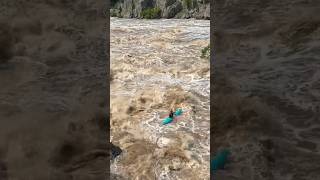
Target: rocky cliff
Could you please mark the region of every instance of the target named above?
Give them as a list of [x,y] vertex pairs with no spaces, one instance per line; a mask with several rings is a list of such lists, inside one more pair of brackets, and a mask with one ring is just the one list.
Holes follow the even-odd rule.
[[143,12],[149,9],[158,9],[160,13],[156,18],[191,18],[206,19],[210,19],[210,0],[113,0],[111,3],[112,8],[111,9],[111,15],[113,16],[129,18],[143,18]]

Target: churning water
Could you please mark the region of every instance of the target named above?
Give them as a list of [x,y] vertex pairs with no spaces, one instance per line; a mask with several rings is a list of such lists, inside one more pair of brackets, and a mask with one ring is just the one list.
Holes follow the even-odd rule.
[[[117,174],[128,179],[209,179],[209,152],[210,118],[209,114],[210,76],[210,65],[209,60],[200,58],[202,49],[209,44],[210,34],[210,21],[206,20],[182,19],[169,19],[151,20],[131,19],[111,18],[111,42],[110,46],[111,56],[111,73],[112,77],[111,88],[111,141],[123,149],[123,153],[111,162],[113,174]],[[184,114],[168,125],[161,125],[162,119],[166,117],[170,108],[183,108]]]

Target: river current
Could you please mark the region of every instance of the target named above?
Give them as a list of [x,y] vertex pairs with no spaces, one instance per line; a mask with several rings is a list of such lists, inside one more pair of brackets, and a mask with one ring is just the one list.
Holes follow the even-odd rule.
[[[201,50],[209,44],[210,38],[210,21],[206,20],[184,19],[169,19],[151,20],[133,19],[111,18],[110,50],[111,54],[111,110],[111,141],[123,150],[122,154],[115,159],[111,161],[111,171],[125,179],[194,179],[209,179],[209,174],[210,110],[210,64],[208,59],[201,58]],[[162,125],[161,121],[167,116],[170,108],[183,108],[184,114],[168,125]]]

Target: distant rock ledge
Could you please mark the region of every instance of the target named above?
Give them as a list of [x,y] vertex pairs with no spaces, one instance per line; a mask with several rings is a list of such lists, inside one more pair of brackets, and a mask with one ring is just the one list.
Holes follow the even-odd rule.
[[150,13],[157,12],[157,14],[151,14],[146,17],[159,18],[177,18],[182,19],[187,18],[206,19],[210,20],[210,0],[111,0],[111,4],[110,15],[114,17],[133,18],[145,18],[145,12]]

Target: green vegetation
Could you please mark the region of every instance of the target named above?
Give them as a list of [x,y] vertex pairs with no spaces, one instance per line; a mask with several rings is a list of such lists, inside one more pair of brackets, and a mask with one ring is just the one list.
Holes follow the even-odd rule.
[[209,45],[202,49],[201,52],[201,58],[210,58],[210,43]]
[[110,16],[113,17],[117,17],[118,15],[117,11],[114,9],[110,9]]
[[192,6],[192,0],[184,0],[184,3],[189,10]]
[[117,17],[122,18],[121,11],[122,13],[122,9],[120,6],[119,9],[115,8],[116,9],[110,9],[110,16],[113,17]]
[[141,17],[147,19],[154,19],[161,18],[161,9],[157,7],[153,8],[150,8],[146,9],[141,12]]

